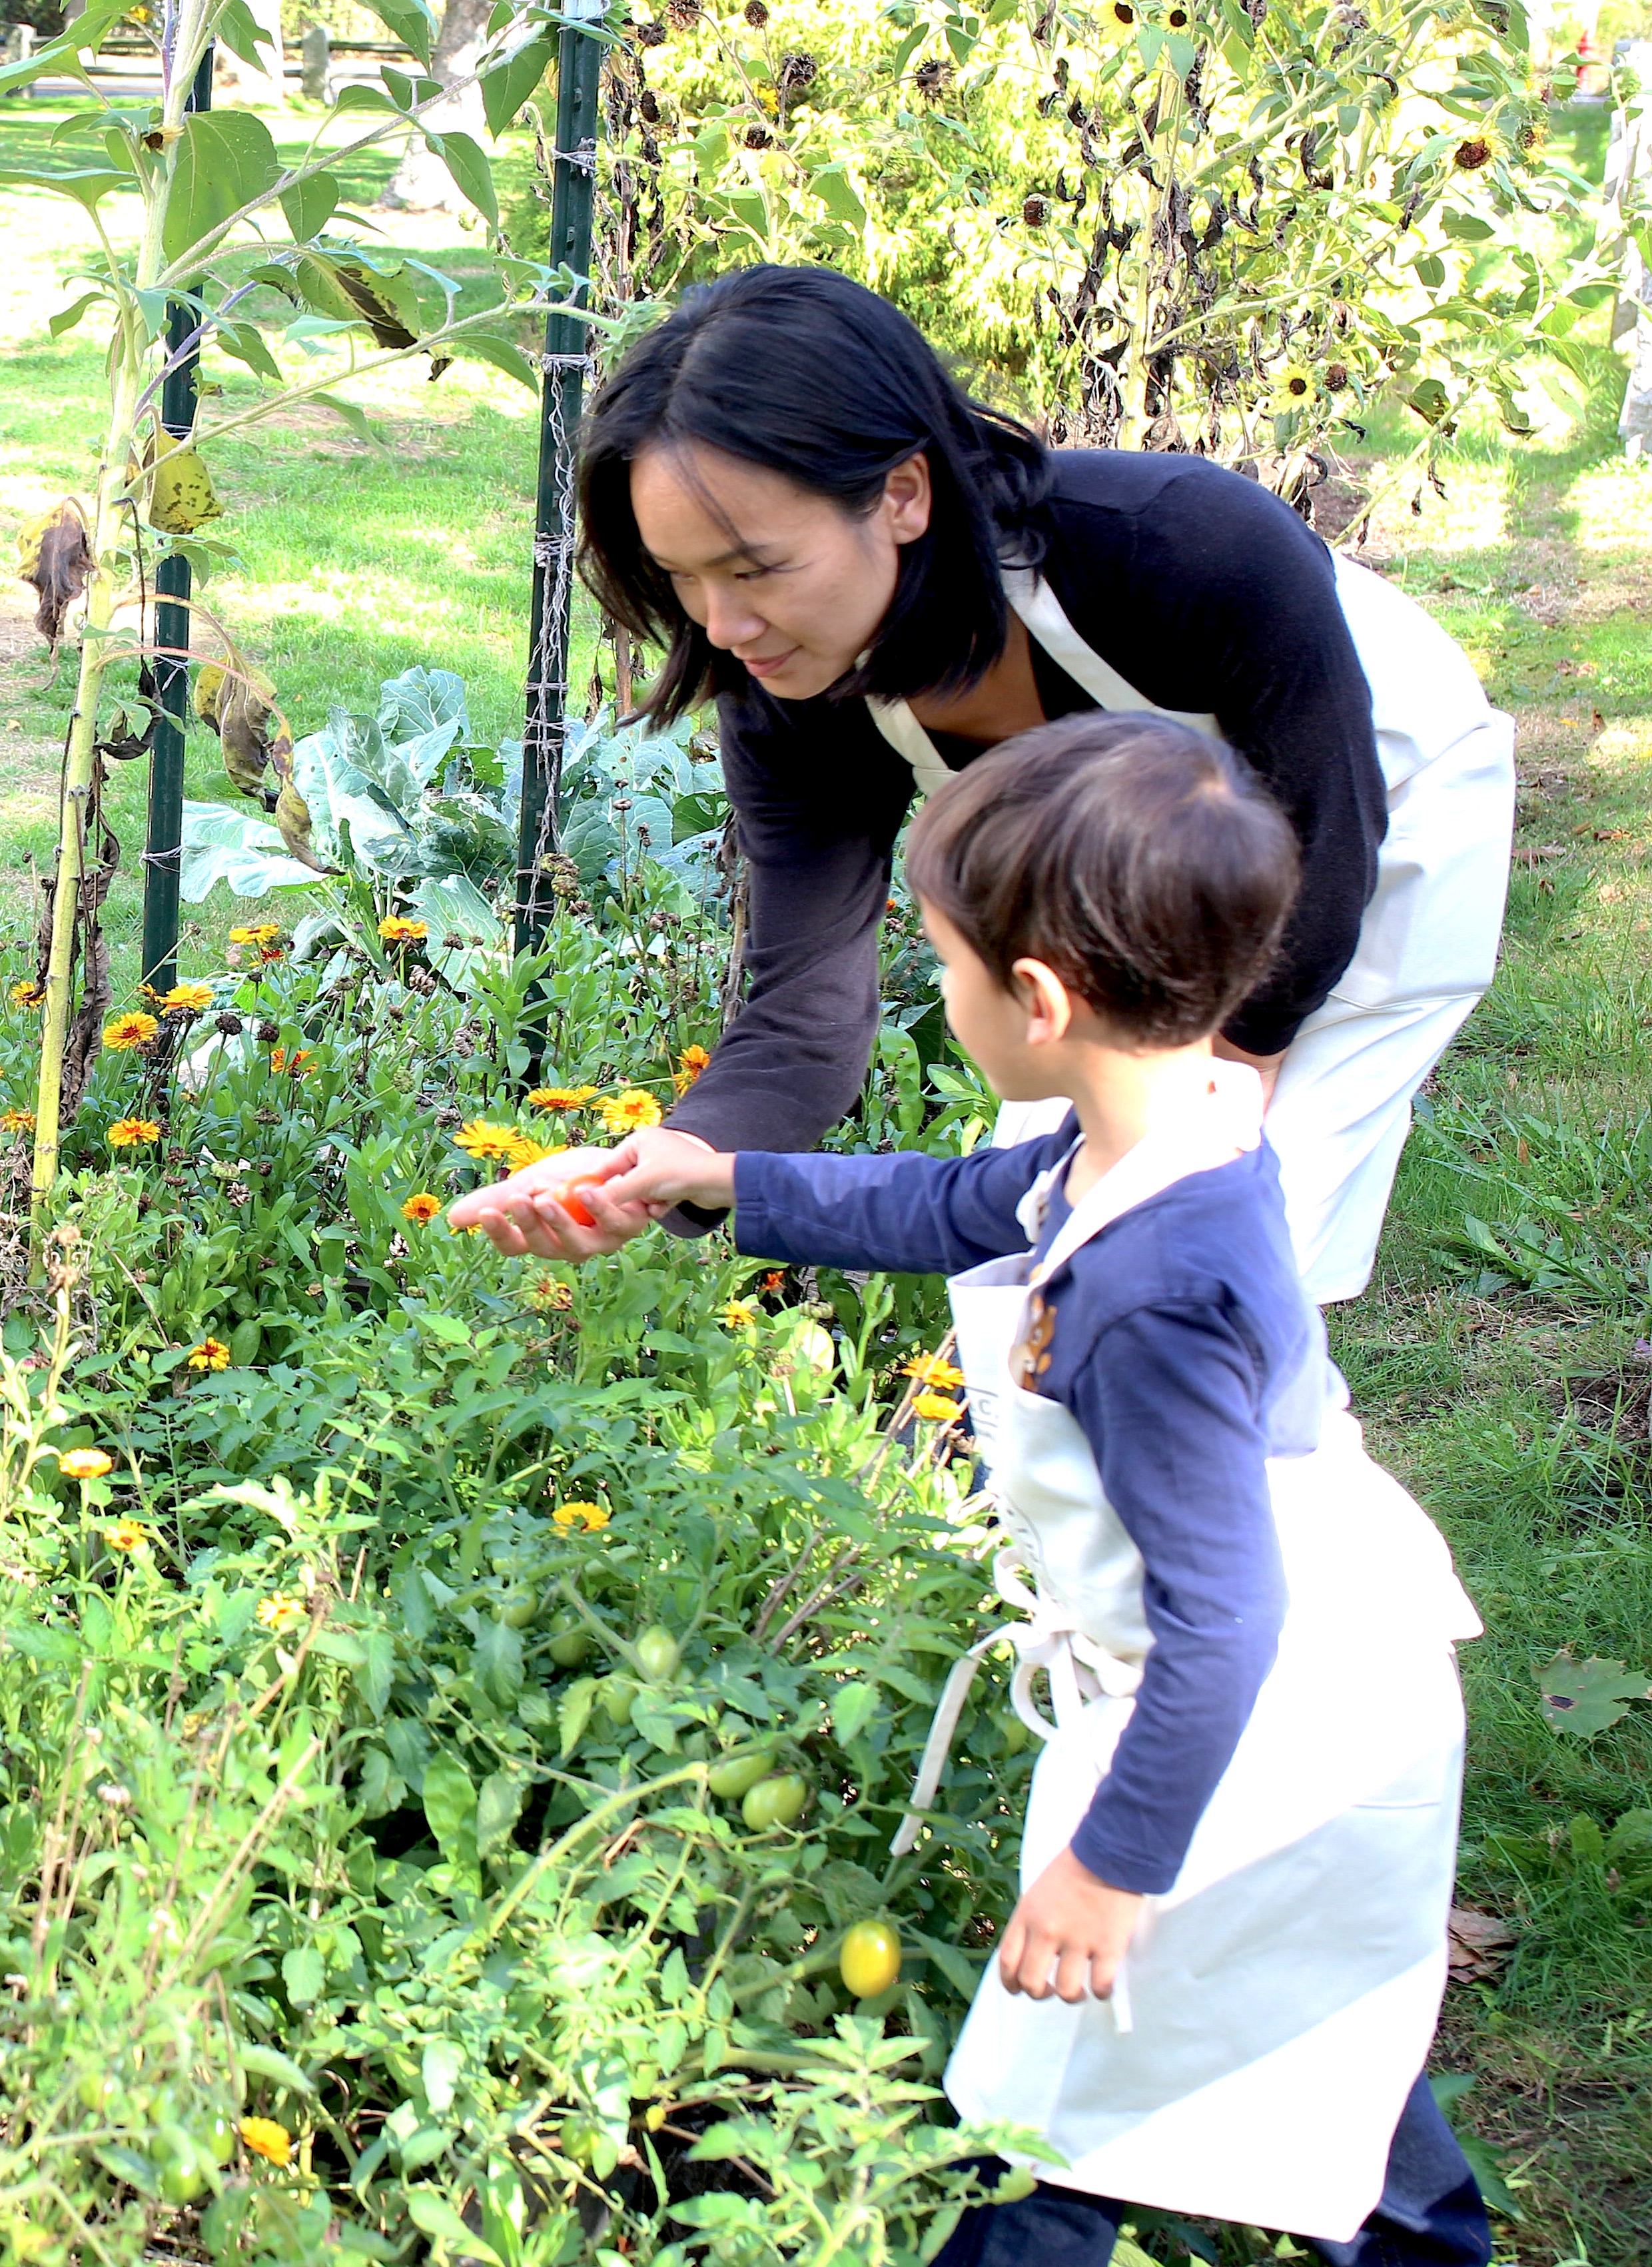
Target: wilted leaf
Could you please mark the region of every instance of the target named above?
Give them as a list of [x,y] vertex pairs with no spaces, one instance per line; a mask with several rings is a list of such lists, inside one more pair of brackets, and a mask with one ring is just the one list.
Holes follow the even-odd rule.
[[1465,1980],[1491,1974],[1507,1963],[1517,1932],[1507,1922],[1474,1908],[1451,1907],[1448,1920],[1449,1965],[1452,1977]]
[[[233,670],[210,663],[199,671],[195,694],[195,713],[221,737],[226,774],[245,795],[261,794],[276,743],[290,753],[290,736],[277,707],[275,687],[261,672],[245,666]],[[276,767],[283,777],[291,766]]]
[[94,561],[84,518],[76,502],[70,498],[22,527],[18,538],[18,577],[36,589],[40,600],[34,624],[54,649],[62,639],[64,615],[70,605],[81,595]]
[[151,525],[169,534],[189,534],[207,522],[222,516],[222,508],[205,463],[193,447],[168,438],[151,473],[147,517]]
[[1578,1663],[1565,1647],[1546,1668],[1535,1673],[1543,1695],[1542,1713],[1554,1730],[1589,1739],[1619,1721],[1634,1700],[1652,1698],[1652,1685],[1643,1675],[1626,1672],[1623,1662],[1594,1657]]

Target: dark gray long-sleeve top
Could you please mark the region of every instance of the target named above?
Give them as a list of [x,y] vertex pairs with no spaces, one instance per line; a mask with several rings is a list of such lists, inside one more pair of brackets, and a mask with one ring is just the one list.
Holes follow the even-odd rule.
[[[1164,708],[1209,715],[1263,778],[1291,821],[1303,849],[1303,890],[1278,968],[1228,1025],[1228,1038],[1256,1054],[1281,1051],[1350,961],[1374,881],[1387,815],[1367,684],[1342,616],[1326,547],[1287,505],[1254,482],[1194,457],[1108,451],[1056,452],[1043,572],[1079,635],[1143,695]],[[804,1149],[852,1106],[864,1076],[877,1023],[877,931],[885,909],[894,842],[915,790],[910,767],[880,735],[863,701],[780,701],[753,683],[719,701],[723,768],[750,875],[749,994],[742,1012],[668,1122],[722,1148]],[[1053,719],[1097,704],[1032,642],[1033,663],[1046,715]],[[938,752],[958,769],[981,750],[936,734]]]

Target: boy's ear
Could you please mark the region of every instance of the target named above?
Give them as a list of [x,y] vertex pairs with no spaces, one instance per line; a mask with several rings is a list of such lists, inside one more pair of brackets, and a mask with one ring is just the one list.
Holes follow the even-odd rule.
[[1019,998],[1028,1016],[1026,1040],[1029,1045],[1056,1043],[1066,1037],[1074,1019],[1074,999],[1061,978],[1044,962],[1024,957],[1014,963],[1010,972]]

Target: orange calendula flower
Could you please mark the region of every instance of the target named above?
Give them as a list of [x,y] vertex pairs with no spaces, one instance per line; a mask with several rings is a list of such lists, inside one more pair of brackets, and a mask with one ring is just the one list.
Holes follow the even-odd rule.
[[287,2130],[275,2121],[260,2117],[248,2117],[241,2120],[239,2128],[240,2139],[248,2151],[281,2168],[290,2164],[291,2154],[291,2139]]
[[584,1106],[598,1091],[592,1086],[574,1088],[549,1087],[532,1089],[525,1097],[529,1106],[543,1111],[568,1111]]
[[11,1106],[0,1115],[0,1129],[9,1133],[22,1133],[33,1131],[35,1124],[34,1113],[30,1110]]
[[145,1546],[149,1539],[146,1530],[136,1521],[128,1518],[120,1521],[105,1531],[105,1541],[108,1548],[120,1553],[131,1554]]
[[154,1142],[159,1138],[160,1129],[158,1122],[130,1116],[115,1121],[108,1128],[107,1139],[112,1148],[129,1148]]
[[313,1051],[297,1049],[290,1052],[277,1046],[271,1051],[270,1066],[272,1073],[298,1078],[305,1076],[313,1062]]
[[200,1372],[222,1370],[229,1365],[231,1351],[227,1344],[212,1337],[208,1337],[192,1349],[187,1355],[187,1367]]
[[422,1225],[431,1220],[441,1208],[441,1200],[434,1194],[428,1192],[418,1192],[409,1197],[401,1207],[402,1215],[410,1222]]
[[664,1113],[661,1104],[654,1096],[641,1089],[630,1089],[598,1102],[596,1106],[606,1130],[612,1134],[621,1134],[657,1126],[661,1122]]
[[697,1081],[709,1063],[710,1052],[697,1045],[691,1045],[682,1052],[678,1060],[678,1067],[672,1073],[674,1090],[679,1095],[685,1092]]
[[480,1162],[507,1162],[512,1147],[523,1138],[515,1127],[478,1119],[462,1124],[452,1137],[455,1145]]
[[199,983],[181,983],[174,986],[163,995],[162,1003],[164,1009],[194,1014],[203,1010],[212,1004],[213,994],[211,987]]
[[78,1480],[89,1480],[106,1476],[114,1468],[114,1459],[106,1452],[97,1449],[81,1448],[60,1453],[58,1459],[60,1471],[66,1477]]
[[943,1390],[957,1389],[965,1383],[962,1371],[939,1356],[920,1352],[903,1366],[903,1374],[919,1381],[923,1387]]
[[577,1526],[586,1531],[600,1531],[610,1523],[612,1515],[606,1507],[593,1502],[576,1501],[561,1504],[552,1514],[553,1523],[569,1532]]
[[263,947],[274,943],[282,935],[280,925],[275,922],[232,928],[228,934],[228,941],[233,944]]
[[733,1330],[754,1326],[758,1318],[758,1310],[752,1303],[740,1300],[730,1299],[720,1310],[722,1322],[726,1329]]
[[940,1393],[924,1392],[917,1396],[913,1405],[914,1412],[923,1419],[948,1424],[954,1422],[964,1414],[963,1405]]
[[261,1601],[256,1610],[256,1620],[261,1626],[275,1633],[283,1633],[295,1627],[307,1618],[306,1610],[301,1601],[285,1594],[275,1593]]
[[158,1020],[153,1016],[142,1011],[131,1011],[111,1021],[103,1030],[102,1045],[105,1049],[115,1052],[129,1051],[146,1044],[154,1038],[159,1029]]
[[387,943],[407,944],[425,942],[429,935],[428,923],[393,915],[381,920],[378,925],[378,935]]
[[760,1287],[766,1293],[777,1294],[785,1288],[785,1270],[780,1269],[767,1271],[762,1279]]
[[30,1007],[40,1004],[45,996],[43,985],[31,979],[16,982],[11,988],[10,996],[12,1004],[22,1007]]

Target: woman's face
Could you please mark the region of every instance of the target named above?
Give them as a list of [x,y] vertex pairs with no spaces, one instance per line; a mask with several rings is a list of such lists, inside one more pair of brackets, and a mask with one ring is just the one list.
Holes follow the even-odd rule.
[[775,696],[798,701],[821,693],[854,666],[885,616],[895,591],[900,547],[925,532],[931,499],[927,461],[920,454],[895,470],[871,513],[858,517],[775,472],[703,447],[680,451],[661,446],[644,452],[631,467],[630,497],[643,548],[671,580],[685,613]]

